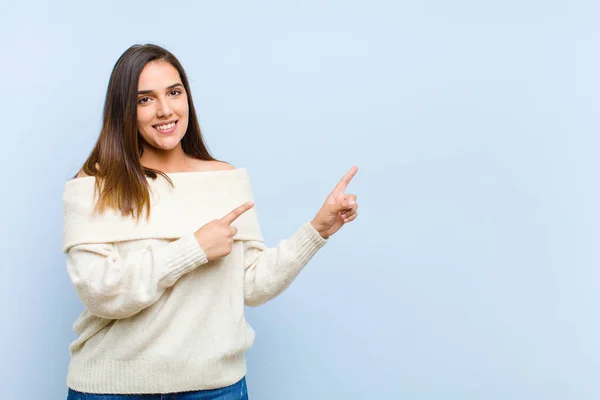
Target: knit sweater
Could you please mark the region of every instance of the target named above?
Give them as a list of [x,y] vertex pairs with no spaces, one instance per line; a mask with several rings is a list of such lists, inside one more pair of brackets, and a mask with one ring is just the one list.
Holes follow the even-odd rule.
[[91,393],[122,394],[169,393],[219,388],[234,384],[246,374],[245,351],[253,344],[255,333],[244,317],[244,305],[257,306],[280,294],[327,241],[307,221],[296,232],[273,248],[266,247],[261,234],[255,207],[247,211],[232,224],[238,229],[229,255],[209,262],[194,235],[195,231],[207,222],[223,216],[254,197],[246,168],[229,170],[168,173],[174,188],[162,177],[148,180],[151,191],[151,217],[147,222],[144,215],[138,222],[113,210],[93,215],[95,177],[85,177],[66,182],[63,198],[64,213],[63,250],[66,254],[67,272],[85,309],[72,326],[78,337],[70,346],[71,357],[66,384],[74,390]]

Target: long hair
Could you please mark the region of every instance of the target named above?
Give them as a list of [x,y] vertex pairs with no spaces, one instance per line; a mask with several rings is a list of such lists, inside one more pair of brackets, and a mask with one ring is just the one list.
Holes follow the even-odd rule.
[[144,143],[138,131],[137,116],[137,94],[140,74],[147,63],[156,60],[163,60],[168,62],[178,71],[187,94],[189,114],[187,131],[181,141],[183,151],[190,156],[203,160],[220,161],[213,158],[204,142],[198,122],[186,73],[177,58],[164,48],[151,44],[140,45],[136,44],[127,49],[117,61],[112,71],[108,85],[104,106],[102,127],[98,140],[82,168],[87,175],[96,177],[95,191],[99,196],[95,207],[96,211],[103,212],[108,208],[120,211],[124,217],[129,215],[139,220],[141,214],[145,211],[148,219],[150,215],[150,191],[147,176],[155,180],[159,174],[173,185],[168,176],[161,171],[143,167],[140,161]]

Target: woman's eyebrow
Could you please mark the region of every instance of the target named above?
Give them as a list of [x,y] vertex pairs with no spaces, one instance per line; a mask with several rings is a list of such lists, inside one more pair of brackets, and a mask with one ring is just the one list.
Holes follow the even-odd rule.
[[[153,93],[153,90],[140,90],[142,91],[138,91],[138,95],[146,94],[150,94]],[[176,83],[167,87],[166,90],[172,89],[179,86],[183,87],[184,86],[180,83]]]

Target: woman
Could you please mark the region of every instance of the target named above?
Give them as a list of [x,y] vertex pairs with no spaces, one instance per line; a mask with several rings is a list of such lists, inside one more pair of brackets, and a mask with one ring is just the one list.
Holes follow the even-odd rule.
[[315,217],[274,248],[266,248],[261,234],[247,170],[213,159],[203,141],[185,72],[176,58],[169,51],[154,45],[134,45],[121,56],[115,65],[109,81],[100,136],[79,174],[65,184],[63,250],[67,255],[67,271],[85,308],[73,326],[78,337],[70,346],[71,359],[67,379],[68,399],[160,399],[169,394],[169,399],[247,399],[245,376],[246,366],[244,352],[253,344],[254,332],[244,318],[244,305],[257,306],[276,296],[284,290],[330,236],[357,217],[356,196],[343,193],[358,169],[354,166],[333,190]]

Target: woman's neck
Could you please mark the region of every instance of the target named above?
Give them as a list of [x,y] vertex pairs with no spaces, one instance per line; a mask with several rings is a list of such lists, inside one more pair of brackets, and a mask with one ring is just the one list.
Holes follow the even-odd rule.
[[185,154],[180,143],[180,145],[173,149],[168,151],[163,151],[145,146],[142,156],[140,158],[141,166],[161,171],[166,173],[175,172],[186,172],[195,170],[190,165],[188,160],[189,156]]

